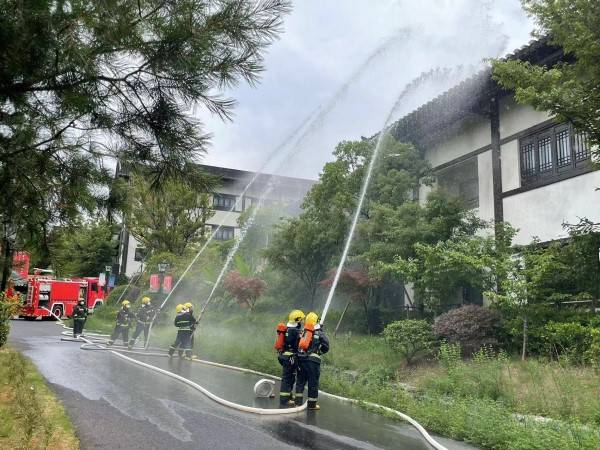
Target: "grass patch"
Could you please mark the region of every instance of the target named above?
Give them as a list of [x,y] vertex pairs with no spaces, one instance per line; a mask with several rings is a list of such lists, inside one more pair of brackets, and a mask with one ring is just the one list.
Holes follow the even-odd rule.
[[79,442],[75,434],[74,429],[63,407],[46,384],[43,378],[35,368],[32,363],[19,353],[11,348],[3,347],[0,351],[0,421],[0,449],[47,449],[66,450],[79,449]]

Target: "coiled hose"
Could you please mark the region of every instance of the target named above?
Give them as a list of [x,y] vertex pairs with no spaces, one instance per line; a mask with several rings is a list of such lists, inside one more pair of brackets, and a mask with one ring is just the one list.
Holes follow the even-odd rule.
[[[281,409],[272,409],[252,407],[235,403],[217,396],[202,386],[188,379],[174,373],[129,357],[124,353],[148,356],[168,357],[167,353],[159,349],[154,348],[149,351],[129,350],[125,347],[116,346],[112,347],[105,346],[100,340],[104,341],[109,335],[94,333],[88,333],[77,338],[67,337],[72,335],[72,328],[66,326],[62,320],[55,316],[59,323],[64,329],[61,339],[66,341],[83,342],[81,346],[82,350],[95,350],[108,351],[112,354],[124,360],[177,380],[199,391],[212,400],[224,406],[241,411],[262,415],[296,414],[307,409],[307,402],[298,407]],[[321,395],[352,404],[361,404],[394,414],[412,425],[435,450],[448,450],[438,442],[416,421],[407,415],[388,407],[374,403],[361,401],[331,394],[323,391],[318,391]],[[192,362],[233,370],[240,372],[262,376],[275,380],[281,379],[273,375],[239,367],[193,358]],[[143,346],[136,349],[143,350]]]

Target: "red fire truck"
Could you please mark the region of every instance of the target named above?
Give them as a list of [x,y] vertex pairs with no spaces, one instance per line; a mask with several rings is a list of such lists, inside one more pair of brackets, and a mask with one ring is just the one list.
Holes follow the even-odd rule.
[[98,277],[90,277],[67,279],[55,279],[50,275],[38,274],[28,276],[26,292],[23,292],[25,300],[19,316],[32,321],[38,317],[51,317],[50,311],[58,317],[71,317],[73,310],[79,299],[85,299],[87,306],[91,311],[104,303],[104,291],[100,285]]

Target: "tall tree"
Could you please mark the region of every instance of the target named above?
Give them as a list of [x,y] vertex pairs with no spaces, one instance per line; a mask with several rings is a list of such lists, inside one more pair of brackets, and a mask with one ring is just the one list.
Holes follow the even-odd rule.
[[153,253],[166,252],[181,256],[189,246],[204,239],[207,219],[211,217],[214,212],[210,206],[210,198],[209,194],[190,189],[186,184],[176,180],[168,180],[157,190],[151,189],[151,183],[145,180],[144,176],[137,174],[132,174],[128,210],[126,217],[126,223],[132,235],[145,246],[146,250]]
[[581,0],[522,0],[523,7],[533,17],[538,27],[537,36],[550,36],[550,42],[559,46],[564,50],[567,62],[548,67],[521,61],[495,61],[494,66],[494,77],[503,87],[515,91],[515,98],[518,102],[531,105],[539,110],[552,112],[560,121],[570,121],[580,130],[588,133],[590,140],[596,147],[600,145],[600,86],[598,82],[600,78],[600,5],[597,1]]
[[193,163],[205,151],[208,138],[191,112],[199,106],[225,119],[230,119],[234,101],[219,94],[242,80],[255,84],[263,67],[264,51],[280,32],[283,16],[291,9],[288,0],[180,0],[98,1],[84,0],[66,1],[0,0],[0,170],[0,221],[5,225],[36,229],[55,224],[57,216],[89,206],[87,194],[93,194],[93,200],[107,201],[100,188],[109,182],[103,165],[108,157],[145,165],[154,186],[169,178],[179,177],[194,183],[201,176]]
[[[307,195],[302,205],[303,211],[299,217],[281,224],[266,254],[273,264],[300,279],[305,286],[309,297],[309,304],[312,308],[317,289],[317,283],[325,278],[326,272],[340,255],[342,248],[358,198],[365,173],[376,145],[374,139],[364,139],[360,141],[344,141],[338,144],[334,152],[335,160],[326,164],[318,182]],[[420,182],[429,180],[429,166],[414,146],[397,142],[393,136],[386,134],[382,138],[380,153],[368,193],[368,197],[361,212],[360,228],[365,228],[383,204],[392,209],[415,200],[414,193]],[[357,238],[352,252],[355,257],[368,251],[373,241],[363,238],[369,236],[367,231]]]
[[100,221],[58,230],[52,244],[52,267],[58,276],[95,276],[104,272],[105,266],[111,265],[118,249],[118,241],[113,238],[115,231],[114,227],[105,221]]

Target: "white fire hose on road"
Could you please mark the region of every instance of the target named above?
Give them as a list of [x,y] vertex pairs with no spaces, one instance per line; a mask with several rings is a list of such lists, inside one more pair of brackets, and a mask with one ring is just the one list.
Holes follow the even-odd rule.
[[[222,398],[214,394],[202,386],[188,379],[169,371],[135,359],[124,354],[125,353],[151,356],[168,357],[167,353],[127,350],[126,347],[120,348],[111,348],[93,340],[109,337],[106,334],[88,333],[84,336],[80,336],[76,339],[61,338],[67,341],[83,341],[81,348],[85,350],[104,350],[124,360],[177,380],[199,391],[212,400],[224,406],[241,411],[261,415],[270,415],[293,414],[306,410],[307,402],[299,407],[280,409],[259,408],[238,404]],[[416,421],[407,415],[388,407],[377,404],[339,396],[320,391],[321,395],[356,405],[363,405],[391,413],[411,424],[435,450],[448,450],[438,442]],[[191,362],[257,375],[273,380],[280,380],[280,378],[269,374],[239,367],[198,359],[192,359]],[[73,330],[67,327],[61,319],[53,314],[61,326],[66,330]],[[72,331],[63,331],[62,335],[71,336]]]

